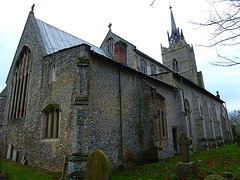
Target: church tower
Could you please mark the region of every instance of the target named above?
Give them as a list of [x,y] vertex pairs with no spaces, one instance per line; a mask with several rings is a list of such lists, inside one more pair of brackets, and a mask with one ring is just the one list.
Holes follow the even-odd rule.
[[197,72],[197,68],[195,58],[193,47],[186,43],[182,30],[180,31],[178,27],[176,25],[174,17],[172,11],[172,7],[170,7],[171,25],[171,33],[170,35],[168,31],[168,35],[169,47],[161,47],[162,55],[162,60],[163,64],[171,69],[177,73],[190,80],[196,84],[204,88],[203,77],[202,79],[202,74],[201,72]]

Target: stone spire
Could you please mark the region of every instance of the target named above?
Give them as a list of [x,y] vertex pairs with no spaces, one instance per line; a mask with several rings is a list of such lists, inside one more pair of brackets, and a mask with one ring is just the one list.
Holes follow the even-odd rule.
[[169,46],[171,46],[178,43],[183,39],[184,39],[184,37],[181,29],[181,32],[179,32],[179,28],[177,28],[174,17],[172,12],[172,8],[170,5],[170,9],[171,23],[171,34],[169,37],[169,31],[168,34]]

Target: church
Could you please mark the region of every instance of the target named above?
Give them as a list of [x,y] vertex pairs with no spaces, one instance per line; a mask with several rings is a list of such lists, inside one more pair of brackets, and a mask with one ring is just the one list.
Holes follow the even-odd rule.
[[126,165],[125,151],[130,151],[136,164],[141,164],[151,162],[156,162],[160,159],[172,156],[181,152],[176,140],[182,131],[192,138],[191,151],[206,150],[224,145],[232,142],[232,135],[229,125],[228,113],[224,103],[218,92],[216,96],[205,89],[202,72],[197,70],[196,62],[193,47],[186,42],[182,31],[176,25],[171,7],[170,10],[171,30],[168,34],[169,47],[161,47],[162,55],[162,63],[155,60],[121,37],[113,33],[110,25],[109,30],[100,47],[95,46],[38,19],[34,15],[33,9],[29,14],[6,80],[6,86],[0,95],[1,148],[4,154],[11,158],[14,150],[18,152],[18,162],[23,156],[27,161],[29,165],[54,171],[61,171],[64,157],[68,154],[68,174],[83,170],[89,156],[96,150],[101,149],[107,156],[113,169]]

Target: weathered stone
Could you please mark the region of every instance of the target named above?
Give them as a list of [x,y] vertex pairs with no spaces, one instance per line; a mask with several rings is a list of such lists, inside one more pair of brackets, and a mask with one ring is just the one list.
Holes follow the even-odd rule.
[[104,152],[100,150],[96,150],[95,152],[91,154],[87,162],[85,172],[85,180],[106,180],[111,179],[111,169],[108,158],[104,153]]
[[232,173],[228,172],[223,172],[222,175],[225,179],[229,180],[233,180],[233,177]]
[[180,161],[179,163],[178,161],[177,168],[177,179],[187,178],[191,179],[195,179],[197,175],[195,163],[193,162],[184,162]]
[[27,163],[27,161],[24,155],[23,157],[22,155],[21,164],[26,165]]
[[192,142],[191,138],[188,138],[186,133],[185,132],[181,132],[181,136],[179,137],[177,141],[180,146],[181,144],[182,156],[182,161],[178,162],[177,167],[177,179],[187,178],[191,179],[195,179],[197,175],[195,163],[194,162],[190,162],[189,147],[190,146]]
[[13,150],[12,159],[13,163],[14,162],[18,161],[18,151],[17,150]]
[[221,176],[217,175],[211,175],[207,176],[204,180],[224,180],[226,179]]
[[134,162],[132,154],[130,150],[128,148],[125,153],[126,163],[129,164],[130,164]]
[[192,139],[187,137],[187,136],[186,132],[181,132],[181,136],[179,137],[177,141],[180,146],[181,146],[182,156],[182,161],[185,162],[189,162],[190,153],[189,148],[190,144],[191,146],[192,140]]
[[12,157],[12,155],[13,145],[11,144],[8,145],[7,155],[6,159],[11,159]]

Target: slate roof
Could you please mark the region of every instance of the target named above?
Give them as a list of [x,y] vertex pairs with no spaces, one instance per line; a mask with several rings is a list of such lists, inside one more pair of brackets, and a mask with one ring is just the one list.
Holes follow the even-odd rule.
[[47,55],[54,53],[60,50],[68,48],[82,44],[87,44],[91,46],[91,50],[101,55],[111,58],[111,56],[103,50],[102,49],[87,42],[70,34],[63,31],[38,19],[36,19],[38,25],[45,49],[46,49]]

